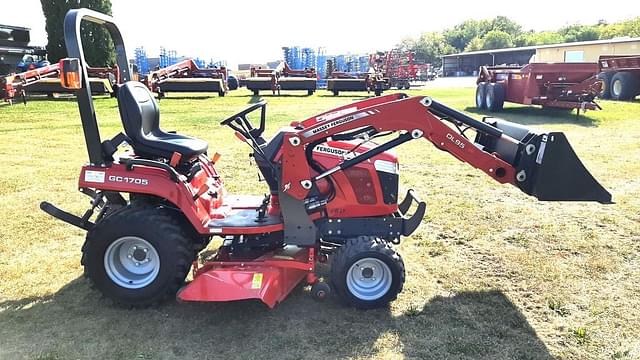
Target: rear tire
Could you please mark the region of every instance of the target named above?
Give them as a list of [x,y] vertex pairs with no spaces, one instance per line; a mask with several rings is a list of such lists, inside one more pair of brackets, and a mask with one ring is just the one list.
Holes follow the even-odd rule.
[[615,72],[602,72],[597,75],[597,79],[602,81],[602,90],[598,96],[602,99],[610,99],[611,97],[611,80]]
[[480,82],[477,86],[475,96],[476,108],[482,110],[482,109],[486,109],[486,104],[485,100],[486,94],[486,90],[487,84],[484,82]]
[[184,281],[194,258],[193,241],[177,219],[164,209],[151,207],[128,207],[106,218],[89,231],[83,251],[83,263],[87,276],[102,293],[119,305],[141,307],[156,304],[175,294]]
[[487,85],[486,90],[485,101],[485,105],[487,109],[491,112],[498,112],[503,109],[505,94],[504,85],[500,83],[491,83]]
[[334,253],[331,266],[331,277],[332,287],[342,300],[349,305],[361,309],[370,309],[384,307],[396,299],[398,295],[402,290],[405,279],[405,269],[402,259],[387,242],[373,236],[362,236],[349,239]]
[[633,73],[629,72],[619,72],[612,76],[610,91],[612,100],[623,100],[621,101],[632,100],[637,95],[638,91],[638,82],[636,78]]

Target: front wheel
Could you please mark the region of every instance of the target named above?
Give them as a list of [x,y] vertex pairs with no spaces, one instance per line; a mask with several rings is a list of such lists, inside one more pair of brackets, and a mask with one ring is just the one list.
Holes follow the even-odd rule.
[[164,209],[152,207],[139,207],[133,206],[121,210],[106,218],[89,231],[83,251],[83,263],[87,276],[104,295],[122,306],[145,306],[158,303],[175,294],[184,281],[194,258],[193,243],[187,232],[173,215]]
[[372,309],[386,306],[395,299],[402,290],[405,279],[405,269],[402,259],[387,242],[379,238],[367,236],[362,236],[357,238],[349,239],[335,252],[331,267],[331,280],[336,293],[349,305],[362,309]]

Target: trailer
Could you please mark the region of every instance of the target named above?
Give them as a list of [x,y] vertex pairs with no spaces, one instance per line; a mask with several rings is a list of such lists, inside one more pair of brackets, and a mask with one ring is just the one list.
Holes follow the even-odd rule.
[[[51,65],[26,71],[21,73],[0,77],[0,99],[12,104],[16,97],[21,97],[22,101],[26,104],[26,94],[44,94],[52,96],[53,94],[74,93],[60,84],[60,65],[57,63]],[[113,95],[115,85],[120,83],[118,67],[110,68],[87,68],[87,69],[90,84],[93,94],[102,95]]]
[[243,82],[247,89],[252,91],[254,96],[258,96],[260,90],[271,90],[274,95],[280,95],[280,90],[289,91],[307,91],[307,95],[312,95],[317,90],[317,74],[315,68],[295,69],[291,69],[287,62],[282,62],[274,69],[265,69],[252,67],[250,77],[245,79]]
[[522,67],[502,66],[487,67],[481,66],[477,80],[476,99],[476,106],[480,109],[486,109],[492,112],[502,111],[504,101],[528,105],[539,105],[545,108],[576,109],[579,111],[600,109],[600,107],[594,100],[601,90],[602,82],[596,78],[598,71],[598,64],[594,63],[531,63]]
[[149,72],[144,82],[151,91],[156,93],[159,99],[165,97],[167,93],[171,92],[186,93],[216,93],[222,98],[228,90],[227,81],[227,71],[226,67],[203,68],[199,68],[195,62],[191,59],[187,59],[175,64]]
[[384,90],[389,88],[388,83],[388,78],[383,77],[382,73],[370,72],[347,72],[333,71],[327,81],[327,90],[332,92],[334,96],[338,96],[341,91],[366,91],[367,93],[374,92],[375,96],[380,96]]
[[602,91],[600,97],[604,99],[623,100],[633,100],[636,96],[640,95],[640,55],[627,55],[623,56],[617,55],[603,55],[598,59],[599,71],[598,78],[602,81],[603,85]]

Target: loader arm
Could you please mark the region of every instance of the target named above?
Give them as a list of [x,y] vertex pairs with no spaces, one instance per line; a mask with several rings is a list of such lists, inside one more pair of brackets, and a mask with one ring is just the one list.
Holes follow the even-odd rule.
[[[514,184],[524,192],[541,200],[572,200],[610,202],[612,197],[589,173],[576,156],[562,133],[537,133],[519,125],[502,120],[494,119],[479,121],[433,100],[429,97],[407,97],[401,94],[395,94],[376,100],[366,100],[342,107],[295,124],[295,131],[289,131],[284,136],[281,163],[281,191],[298,200],[305,200],[317,181],[369,159],[378,154],[406,142],[420,138],[428,139],[437,148],[450,154],[459,160],[479,169],[500,183]],[[397,137],[370,150],[343,161],[335,167],[318,174],[312,171],[309,147],[314,147],[330,139],[341,140],[360,136],[365,139],[369,136],[386,132],[397,133]],[[470,128],[477,134],[472,141],[465,133]]]

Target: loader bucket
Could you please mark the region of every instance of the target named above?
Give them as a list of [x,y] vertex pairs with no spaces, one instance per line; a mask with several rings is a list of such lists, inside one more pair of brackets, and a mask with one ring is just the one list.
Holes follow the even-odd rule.
[[[584,166],[572,148],[564,134],[560,132],[551,132],[547,134],[535,135],[524,145],[516,169],[516,185],[525,192],[543,201],[596,201],[602,203],[611,203],[611,195],[589,172]],[[526,149],[533,149],[530,145],[536,146],[532,153]]]
[[611,195],[589,172],[582,163],[569,143],[565,135],[561,132],[537,133],[532,130],[521,125],[498,119],[485,119],[486,122],[502,130],[503,136],[497,139],[489,139],[485,136],[478,139],[482,145],[487,145],[502,158],[513,165],[516,170],[516,178],[514,184],[524,192],[542,201],[596,201],[602,203],[612,203]]

